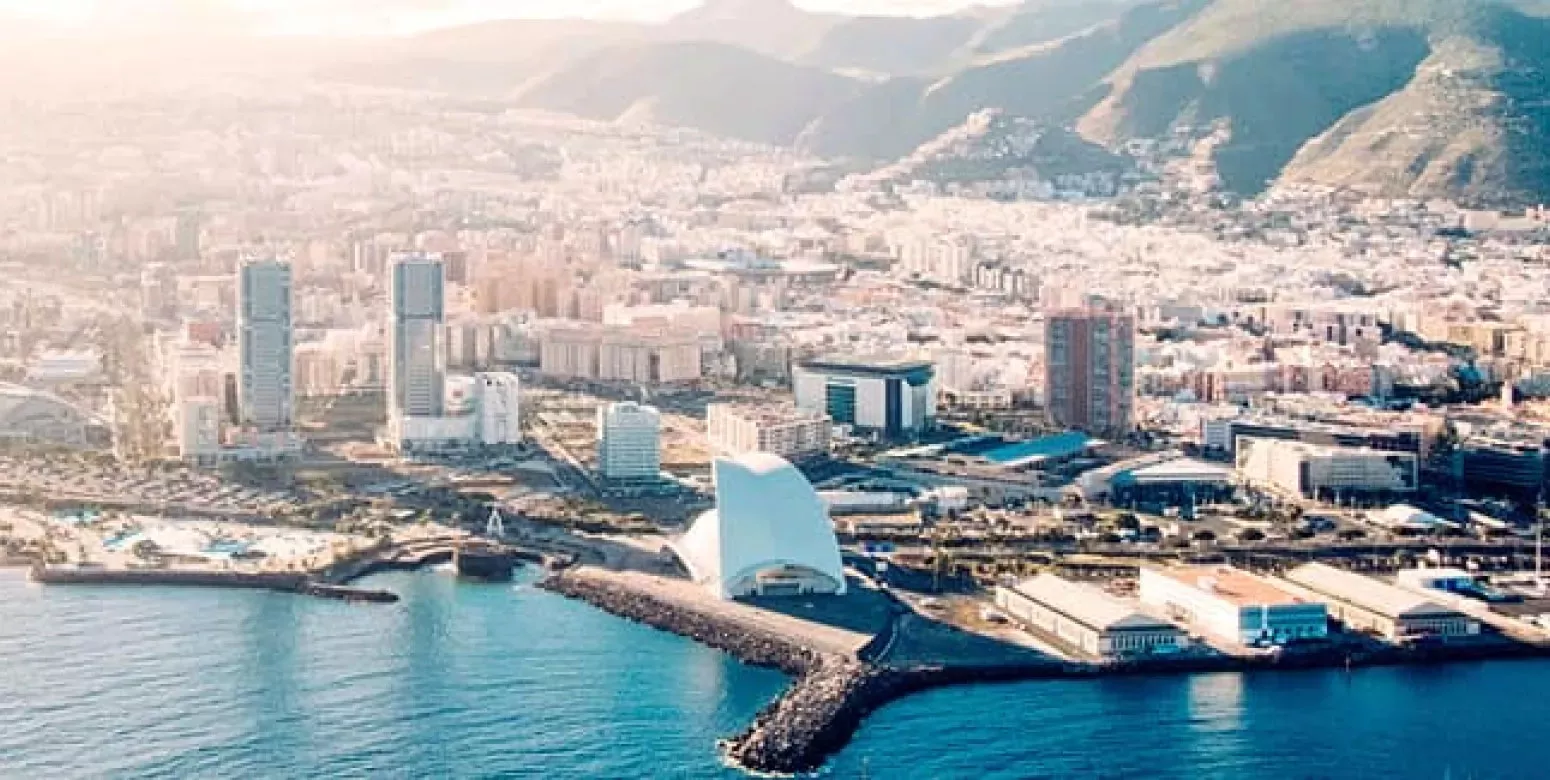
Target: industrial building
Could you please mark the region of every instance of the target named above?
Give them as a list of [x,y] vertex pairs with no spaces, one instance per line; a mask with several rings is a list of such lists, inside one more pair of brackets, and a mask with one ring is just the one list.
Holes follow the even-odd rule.
[[1324,604],[1303,599],[1265,578],[1227,566],[1158,569],[1141,568],[1139,597],[1143,604],[1156,608],[1172,618],[1188,624],[1205,634],[1246,646],[1283,645],[1292,641],[1321,639],[1327,636],[1328,614]]
[[886,440],[901,440],[914,438],[934,427],[937,408],[937,388],[934,365],[927,361],[887,358],[852,359],[830,358],[800,362],[792,372],[796,406],[803,411],[827,415],[836,425],[848,426],[860,433],[876,435]]
[[1031,628],[1056,638],[1091,656],[1109,659],[1169,653],[1178,650],[1183,636],[1182,630],[1170,623],[1141,613],[1125,603],[1091,586],[1070,582],[1047,572],[1009,587],[998,586],[995,595],[995,604],[1011,618]]
[[720,454],[735,456],[758,452],[773,454],[789,460],[799,460],[827,454],[829,450],[831,423],[826,414],[804,411],[791,406],[758,407],[749,405],[711,404],[707,410],[707,436],[712,447]]
[[661,417],[657,409],[632,402],[619,402],[600,407],[597,412],[598,475],[606,481],[631,483],[654,482],[661,476]]
[[1284,575],[1287,580],[1326,599],[1330,615],[1350,630],[1376,633],[1393,641],[1407,641],[1424,638],[1446,638],[1477,635],[1480,631],[1479,621],[1457,610],[1443,606],[1415,592],[1356,573],[1320,563],[1309,563],[1291,570]]
[[1413,493],[1417,489],[1419,476],[1417,459],[1414,454],[1362,448],[1332,447],[1294,441],[1239,437],[1236,464],[1238,473],[1251,484],[1306,498],[1338,500],[1343,498],[1389,496]]
[[1052,313],[1045,324],[1046,407],[1051,424],[1077,429],[1100,436],[1121,437],[1131,431],[1134,399],[1134,317],[1105,310],[1075,310]]
[[713,465],[716,507],[700,516],[672,548],[695,582],[722,599],[752,596],[794,596],[845,593],[846,584],[839,545],[823,502],[805,477],[787,461],[775,455],[756,453],[733,459],[717,459]]

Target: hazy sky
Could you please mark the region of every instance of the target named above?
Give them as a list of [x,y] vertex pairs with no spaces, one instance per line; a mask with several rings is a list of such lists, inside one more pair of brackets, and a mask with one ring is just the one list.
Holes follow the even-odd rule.
[[[113,29],[133,31],[202,28],[314,33],[369,33],[402,32],[501,18],[586,17],[645,20],[660,19],[698,5],[698,0],[0,0],[0,14],[25,17],[70,29]],[[864,14],[928,15],[949,12],[973,5],[1003,5],[1016,0],[795,0],[798,5],[807,9]]]

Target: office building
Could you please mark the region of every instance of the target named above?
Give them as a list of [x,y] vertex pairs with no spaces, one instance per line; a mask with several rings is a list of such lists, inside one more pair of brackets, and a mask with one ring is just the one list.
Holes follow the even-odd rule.
[[749,405],[711,404],[707,410],[707,436],[714,450],[721,454],[733,456],[755,453],[770,453],[788,460],[799,460],[828,454],[831,423],[826,415],[798,409],[792,406],[757,407]]
[[1229,643],[1247,646],[1283,645],[1292,641],[1321,639],[1327,636],[1328,614],[1324,604],[1301,598],[1271,581],[1248,572],[1226,566],[1159,569],[1141,568],[1139,592],[1141,602],[1172,618]]
[[1289,419],[1270,416],[1247,416],[1207,419],[1202,421],[1202,443],[1208,452],[1223,454],[1230,459],[1235,457],[1239,438],[1276,439],[1305,442],[1310,444],[1412,453],[1424,457],[1426,433],[1421,426],[1392,423],[1385,429],[1329,422]]
[[292,302],[292,272],[289,263],[271,259],[244,262],[238,270],[238,349],[239,353],[238,390],[239,417],[243,426],[259,432],[285,431],[292,427],[294,412]]
[[1057,312],[1048,317],[1045,330],[1046,406],[1050,422],[1057,426],[1082,430],[1098,436],[1120,437],[1130,432],[1132,426],[1134,395],[1134,320],[1132,316],[1101,310],[1084,309]]
[[1352,498],[1379,497],[1413,493],[1418,487],[1418,460],[1414,454],[1361,448],[1331,447],[1293,441],[1239,437],[1237,444],[1237,472],[1251,484],[1300,497],[1335,501]]
[[934,365],[927,361],[890,358],[831,358],[802,361],[792,372],[796,406],[802,411],[826,415],[837,425],[848,426],[859,433],[875,435],[885,440],[911,439],[934,427],[937,408],[937,388]]
[[1140,613],[1136,609],[1092,586],[1071,582],[1046,572],[1011,586],[997,586],[995,593],[995,603],[1007,616],[1028,628],[1060,641],[1092,657],[1108,659],[1170,653],[1177,651],[1184,633],[1166,621]]
[[1543,445],[1538,442],[1509,441],[1480,438],[1470,438],[1462,442],[1452,453],[1448,463],[1451,473],[1457,484],[1473,495],[1495,496],[1529,502],[1537,500],[1544,490],[1547,465]]
[[434,255],[414,254],[395,257],[392,262],[389,294],[391,342],[388,355],[388,392],[389,416],[439,417],[443,414],[446,358],[444,324],[445,314],[444,271],[441,259]]
[[661,470],[660,437],[660,415],[657,409],[630,402],[620,402],[598,408],[597,416],[598,446],[598,475],[609,482],[649,482],[659,479]]
[[1443,606],[1415,592],[1360,574],[1320,563],[1309,563],[1291,570],[1284,575],[1287,580],[1326,599],[1330,615],[1350,630],[1372,632],[1394,641],[1406,641],[1424,638],[1440,639],[1477,635],[1480,631],[1479,621],[1450,607]]

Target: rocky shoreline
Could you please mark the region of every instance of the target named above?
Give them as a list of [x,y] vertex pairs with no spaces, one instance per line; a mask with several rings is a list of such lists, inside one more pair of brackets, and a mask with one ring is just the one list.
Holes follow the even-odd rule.
[[539,588],[585,602],[613,615],[691,639],[729,654],[746,664],[779,670],[793,676],[803,676],[818,663],[819,655],[784,638],[727,625],[726,622],[626,588],[562,571],[545,578],[537,584]]

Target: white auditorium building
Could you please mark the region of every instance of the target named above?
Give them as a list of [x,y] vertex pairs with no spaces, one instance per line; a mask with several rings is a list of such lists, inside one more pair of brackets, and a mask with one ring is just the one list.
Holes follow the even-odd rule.
[[719,598],[730,599],[754,596],[791,596],[846,593],[846,585],[839,545],[823,502],[803,474],[783,458],[767,453],[752,453],[733,459],[717,459],[713,466],[716,507],[700,516],[687,532],[672,544],[673,551],[688,570],[692,580]]

